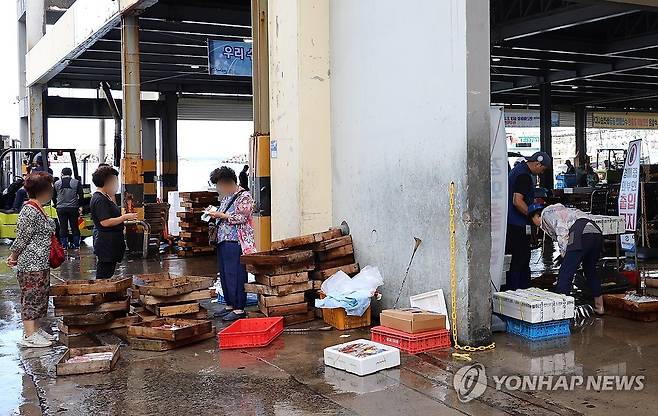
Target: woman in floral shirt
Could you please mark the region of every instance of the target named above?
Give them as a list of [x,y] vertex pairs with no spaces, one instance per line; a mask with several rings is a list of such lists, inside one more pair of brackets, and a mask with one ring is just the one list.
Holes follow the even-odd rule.
[[53,178],[48,172],[36,172],[31,174],[26,178],[24,186],[27,192],[29,199],[22,208],[18,217],[16,229],[16,237],[11,248],[11,253],[5,262],[11,267],[16,267],[18,280],[21,291],[21,314],[23,323],[24,337],[18,342],[21,346],[29,348],[50,346],[54,337],[39,327],[39,319],[46,317],[48,306],[48,295],[50,283],[50,263],[51,237],[55,230],[55,222],[44,213],[42,206],[50,202],[53,195]]
[[217,220],[217,255],[220,278],[223,293],[227,306],[216,315],[222,317],[224,321],[233,321],[245,317],[246,294],[243,286],[247,281],[247,272],[245,266],[240,263],[240,255],[255,252],[255,244],[252,213],[254,202],[252,196],[237,184],[237,176],[231,168],[224,166],[213,171],[210,176],[211,183],[215,184],[218,191],[222,198],[218,211],[209,213],[209,215]]

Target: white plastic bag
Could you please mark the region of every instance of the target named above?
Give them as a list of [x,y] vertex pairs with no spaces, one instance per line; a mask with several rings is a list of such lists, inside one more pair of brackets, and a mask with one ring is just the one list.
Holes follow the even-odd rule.
[[383,279],[377,267],[369,266],[365,266],[355,277],[351,278],[341,270],[322,283],[321,288],[322,292],[326,294],[348,294],[357,291],[368,291],[372,297],[378,287],[383,285]]

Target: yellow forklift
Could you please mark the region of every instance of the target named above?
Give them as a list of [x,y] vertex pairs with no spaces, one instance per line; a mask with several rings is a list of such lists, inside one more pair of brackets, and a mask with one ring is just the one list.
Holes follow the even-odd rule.
[[[29,170],[36,168],[53,173],[50,167],[49,157],[52,156],[55,160],[66,155],[70,157],[70,164],[74,176],[83,182],[84,199],[82,207],[83,213],[79,225],[82,239],[92,235],[93,225],[89,213],[89,204],[91,197],[91,189],[89,185],[85,184],[79,173],[75,149],[31,148],[12,148],[4,148],[0,153],[0,239],[14,239],[16,235],[16,224],[19,212],[13,208],[16,192],[22,187],[23,181]],[[54,219],[57,219],[57,213],[55,208],[52,204],[44,207],[44,211]]]

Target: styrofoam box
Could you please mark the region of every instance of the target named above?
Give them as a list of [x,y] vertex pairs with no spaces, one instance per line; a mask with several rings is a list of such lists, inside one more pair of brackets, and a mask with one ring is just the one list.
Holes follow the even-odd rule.
[[410,297],[410,306],[424,310],[441,314],[446,316],[446,329],[450,331],[450,322],[443,290],[441,289],[431,291],[411,296]]
[[[368,340],[362,339],[357,340],[325,348],[324,351],[324,361],[325,365],[343,370],[361,376],[370,374],[400,365],[400,353],[398,349]],[[356,346],[356,344],[365,348],[372,347],[376,349],[376,352],[365,356],[359,357],[357,353],[342,352],[351,346]],[[359,351],[363,351],[362,347]]]
[[574,317],[574,301],[573,297],[553,293],[534,288],[530,289],[522,289],[514,291],[498,292],[493,294],[493,309],[495,313],[532,323],[547,322],[555,320],[570,319]]

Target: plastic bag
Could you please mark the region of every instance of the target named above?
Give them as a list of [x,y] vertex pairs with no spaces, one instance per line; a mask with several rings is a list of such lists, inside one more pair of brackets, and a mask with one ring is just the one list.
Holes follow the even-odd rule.
[[377,267],[369,266],[365,266],[355,277],[351,278],[341,270],[322,283],[321,288],[322,292],[327,295],[336,294],[348,294],[357,291],[367,291],[372,296],[378,287],[383,285],[383,279]]

